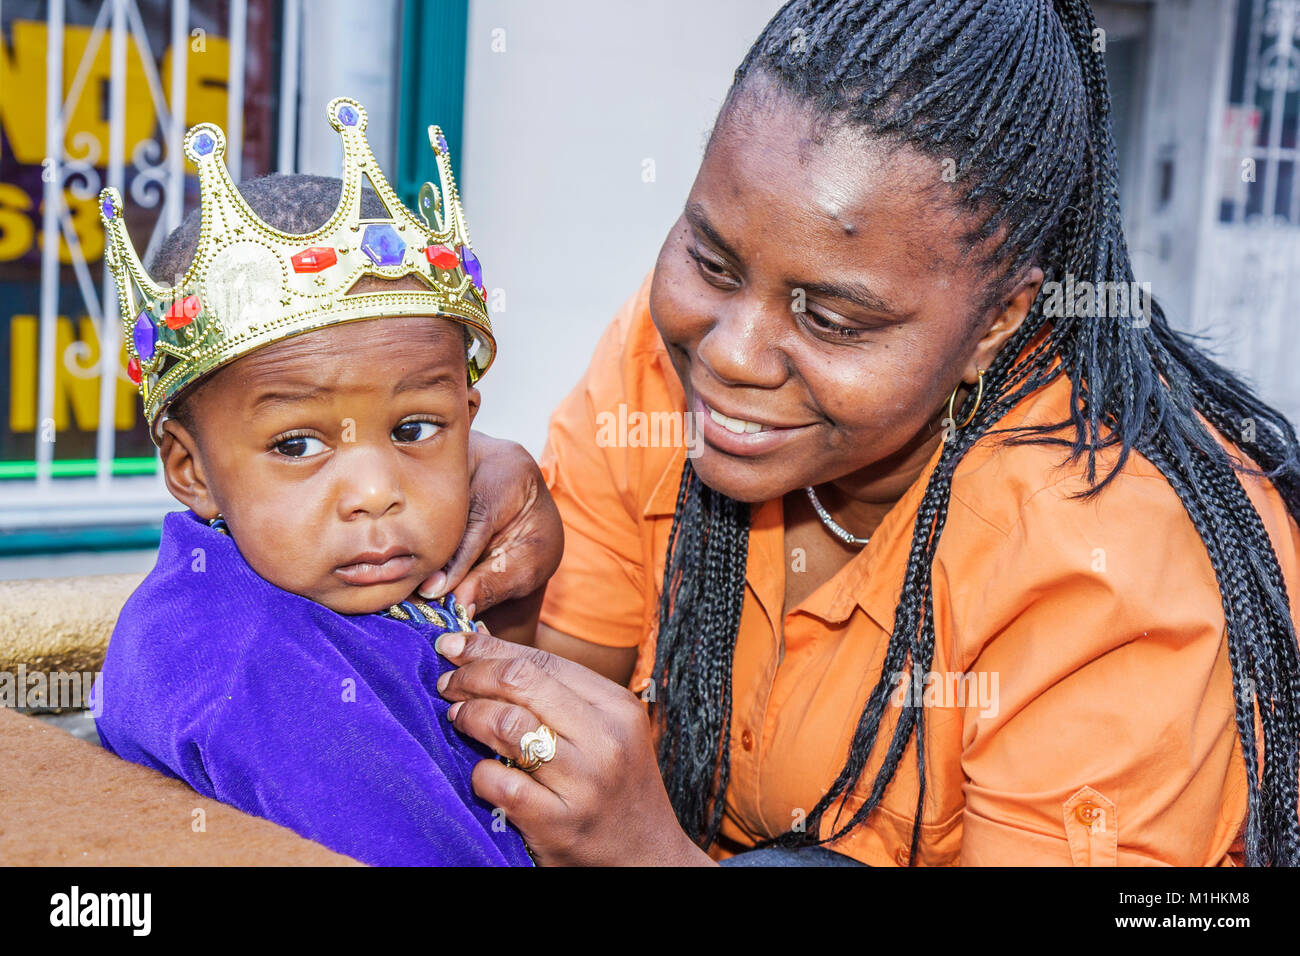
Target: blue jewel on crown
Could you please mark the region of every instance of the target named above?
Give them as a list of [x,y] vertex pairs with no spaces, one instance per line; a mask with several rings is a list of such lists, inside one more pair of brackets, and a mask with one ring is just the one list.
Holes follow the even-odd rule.
[[374,223],[366,227],[361,245],[362,250],[377,266],[389,266],[401,263],[407,246],[390,223]]
[[152,316],[146,311],[139,312],[133,330],[133,342],[140,360],[145,363],[153,358],[157,339],[157,330]]

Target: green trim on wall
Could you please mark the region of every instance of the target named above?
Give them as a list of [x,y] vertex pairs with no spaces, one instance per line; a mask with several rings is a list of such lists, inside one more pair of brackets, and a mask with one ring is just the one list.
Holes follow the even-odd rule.
[[[98,472],[98,459],[56,459],[51,462],[51,476],[56,477],[94,477]],[[156,457],[126,457],[114,459],[111,466],[111,474],[116,475],[128,475],[155,474],[158,461]],[[0,461],[0,480],[9,479],[33,479],[36,475],[36,463],[32,461]]]
[[402,10],[401,64],[398,95],[397,167],[394,185],[403,201],[414,209],[420,186],[427,181],[437,182],[437,171],[427,134],[427,126],[434,124],[440,126],[447,141],[456,179],[460,178],[459,156],[462,145],[467,32],[470,0],[406,0]]

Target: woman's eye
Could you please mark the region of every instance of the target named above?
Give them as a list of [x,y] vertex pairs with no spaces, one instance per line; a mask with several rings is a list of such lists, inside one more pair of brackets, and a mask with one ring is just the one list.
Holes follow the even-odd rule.
[[805,311],[805,316],[818,330],[842,337],[852,337],[861,333],[863,329],[844,325],[832,321],[814,312]]
[[730,277],[725,267],[719,263],[707,258],[696,249],[690,248],[688,253],[703,273],[708,277],[720,279],[729,279]]
[[392,435],[399,442],[416,442],[430,438],[439,431],[439,426],[432,422],[424,421],[408,421],[400,424],[393,429]]
[[320,439],[309,436],[291,436],[276,443],[275,447],[278,452],[286,457],[301,458],[310,457],[320,453],[325,450],[325,445]]

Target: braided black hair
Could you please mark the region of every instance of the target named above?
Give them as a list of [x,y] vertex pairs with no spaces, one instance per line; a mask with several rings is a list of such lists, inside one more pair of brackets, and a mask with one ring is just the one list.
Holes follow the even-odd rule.
[[[1300,520],[1300,470],[1293,427],[1232,374],[1171,328],[1159,304],[1147,297],[1143,321],[1046,320],[1042,294],[985,374],[984,394],[971,422],[947,439],[919,506],[901,594],[880,677],[859,719],[844,768],[808,816],[805,828],[764,842],[792,846],[839,839],[875,810],[914,737],[921,782],[908,861],[916,861],[925,788],[924,714],[922,704],[904,704],[869,796],[848,822],[820,840],[822,817],[858,781],[875,746],[896,673],[915,681],[929,672],[935,645],[930,569],[946,519],[953,473],[966,452],[1023,398],[1065,375],[1071,383],[1070,419],[1053,425],[996,430],[1007,441],[1060,445],[1085,463],[1090,495],[1101,494],[1135,450],[1161,471],[1179,497],[1206,547],[1222,595],[1239,733],[1249,786],[1245,855],[1249,865],[1300,865],[1300,657],[1287,592],[1271,541],[1237,474],[1246,470],[1269,477],[1293,516]],[[1088,0],[791,0],[776,14],[743,60],[722,113],[757,76],[812,107],[823,121],[861,127],[955,164],[954,188],[977,226],[964,238],[971,249],[984,242],[1003,288],[1036,263],[1049,281],[1131,284],[1132,269],[1122,230],[1107,78]],[[742,604],[750,511],[701,483],[687,459],[674,518],[660,608],[653,711],[660,731],[659,759],[670,798],[686,831],[705,848],[718,837],[727,787],[732,660]],[[1249,438],[1256,471],[1226,454],[1201,418],[1230,440]],[[1096,455],[1117,447],[1113,468],[1099,477]],[[1256,711],[1263,737],[1262,776],[1256,742]]]

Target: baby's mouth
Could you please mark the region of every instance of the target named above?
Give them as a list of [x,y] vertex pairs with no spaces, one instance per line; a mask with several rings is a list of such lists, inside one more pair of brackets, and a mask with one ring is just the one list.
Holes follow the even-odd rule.
[[355,585],[368,585],[389,583],[403,579],[410,574],[416,562],[416,556],[403,548],[395,547],[382,552],[366,552],[355,556],[346,563],[335,568],[334,573],[348,584]]

